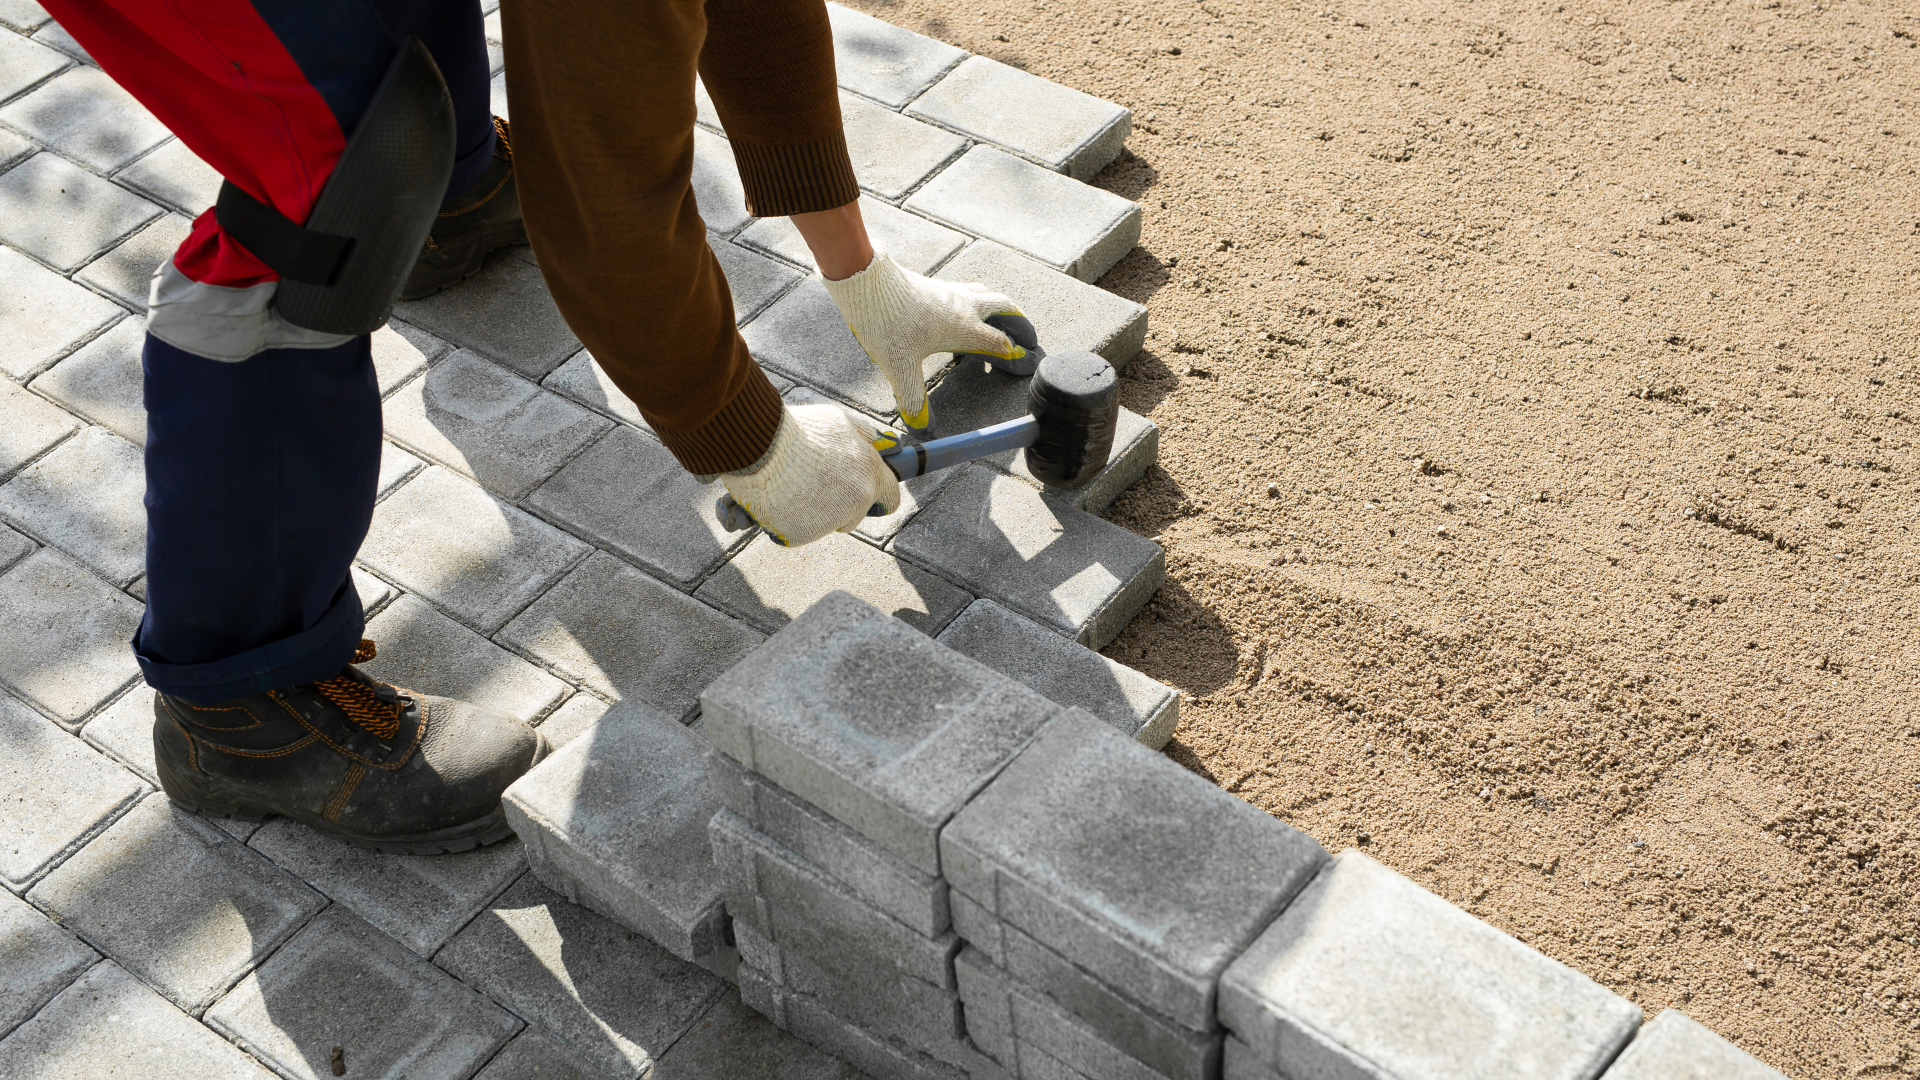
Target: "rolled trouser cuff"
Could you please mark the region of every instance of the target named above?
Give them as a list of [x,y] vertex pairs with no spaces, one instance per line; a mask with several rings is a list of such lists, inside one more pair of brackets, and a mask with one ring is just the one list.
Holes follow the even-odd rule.
[[218,660],[193,664],[171,664],[149,657],[142,643],[146,631],[145,618],[133,641],[134,653],[147,683],[158,691],[199,704],[213,704],[234,698],[332,677],[351,661],[362,637],[365,623],[361,600],[349,577],[343,584],[331,607],[314,626],[300,633]]
[[764,145],[733,140],[732,148],[750,212],[756,217],[774,217],[830,210],[856,201],[860,187],[851,162],[843,130],[835,132],[814,142],[788,145]]
[[705,422],[691,429],[669,429],[653,423],[654,431],[685,469],[697,475],[714,475],[745,470],[759,460],[770,446],[784,411],[784,402],[758,365],[748,362],[746,376],[739,391]]

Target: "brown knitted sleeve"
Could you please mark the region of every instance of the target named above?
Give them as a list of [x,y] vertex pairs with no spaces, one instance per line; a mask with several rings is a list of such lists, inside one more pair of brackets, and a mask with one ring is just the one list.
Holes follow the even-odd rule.
[[786,216],[830,209],[854,202],[860,192],[847,150],[838,101],[831,31],[824,0],[707,0],[707,33],[699,63],[700,73],[730,139],[750,210],[757,216]]

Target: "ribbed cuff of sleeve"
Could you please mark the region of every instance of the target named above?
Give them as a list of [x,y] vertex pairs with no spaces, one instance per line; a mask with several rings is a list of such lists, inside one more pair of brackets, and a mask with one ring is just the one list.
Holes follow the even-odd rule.
[[732,147],[750,212],[758,217],[775,217],[833,209],[855,201],[859,195],[858,182],[849,158],[844,132],[838,131],[815,142],[789,145],[758,145],[734,140]]
[[757,365],[749,365],[751,369],[742,389],[704,424],[692,429],[673,430],[654,425],[655,433],[685,469],[697,475],[713,475],[744,470],[759,460],[770,446],[785,408],[781,397]]

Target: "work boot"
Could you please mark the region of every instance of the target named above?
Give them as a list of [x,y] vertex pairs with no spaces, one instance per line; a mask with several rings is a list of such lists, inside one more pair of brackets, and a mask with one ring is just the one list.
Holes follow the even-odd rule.
[[[510,830],[501,808],[502,791],[550,752],[546,738],[517,719],[462,703],[393,687],[348,666],[332,678],[202,706],[158,691],[154,696],[156,770],[162,788],[175,803],[205,813],[254,821],[277,813],[362,847],[388,853],[422,855],[462,851],[507,838]],[[374,642],[363,640],[351,663],[373,659]]]
[[494,157],[487,170],[464,192],[444,202],[422,252],[399,296],[403,300],[419,299],[437,293],[478,273],[489,253],[501,247],[528,243],[514,179],[508,121],[496,115],[493,120],[497,135]]

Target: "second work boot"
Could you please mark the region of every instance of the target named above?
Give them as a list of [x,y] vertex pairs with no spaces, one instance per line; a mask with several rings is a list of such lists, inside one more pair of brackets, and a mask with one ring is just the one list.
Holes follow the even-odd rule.
[[[545,738],[520,720],[456,701],[414,693],[377,681],[348,665],[335,677],[204,706],[156,691],[154,737],[157,776],[170,799],[192,810],[249,820],[280,814],[362,847],[393,854],[427,855],[462,851],[507,838],[511,831],[500,806],[502,792],[550,751]],[[373,659],[374,643],[363,640],[353,663]]]
[[504,246],[528,243],[514,179],[509,122],[495,115],[496,140],[494,158],[486,171],[464,192],[447,200],[440,210],[422,252],[399,296],[403,300],[419,299],[441,291],[478,273],[488,254]]

